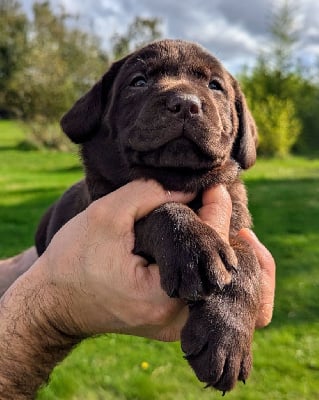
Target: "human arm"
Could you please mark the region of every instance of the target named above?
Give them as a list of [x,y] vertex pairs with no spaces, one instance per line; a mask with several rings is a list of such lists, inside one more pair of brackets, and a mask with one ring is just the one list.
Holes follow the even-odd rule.
[[[179,300],[171,299],[162,291],[157,267],[153,265],[146,268],[145,259],[131,254],[134,243],[133,226],[134,222],[162,203],[169,201],[189,201],[189,197],[179,194],[167,194],[156,183],[134,182],[95,202],[85,211],[72,220],[55,236],[46,252],[6,293],[0,302],[0,398],[13,399],[31,399],[39,386],[46,381],[49,374],[58,361],[63,359],[78,342],[85,337],[107,332],[114,332],[138,335],[156,339],[169,341],[178,339],[188,315],[187,307]],[[210,190],[211,196],[204,201],[200,216],[222,235],[228,236],[231,205],[227,192],[221,186]]]

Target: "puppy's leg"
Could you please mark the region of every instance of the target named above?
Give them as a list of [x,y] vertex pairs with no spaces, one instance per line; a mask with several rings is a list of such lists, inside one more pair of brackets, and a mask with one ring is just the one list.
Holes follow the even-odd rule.
[[155,210],[145,218],[137,222],[135,226],[136,240],[134,253],[156,262],[159,266],[162,286],[169,296],[193,301],[201,299],[210,294],[216,286],[220,289],[230,283],[233,270],[236,270],[237,259],[231,246],[227,245],[213,229],[202,222],[195,213],[187,206],[176,203],[168,203]]
[[252,250],[242,240],[232,244],[239,262],[237,275],[233,275],[232,282],[221,291],[216,290],[208,299],[190,304],[190,316],[182,332],[181,341],[183,350],[186,358],[194,370],[199,380],[224,392],[232,389],[238,380],[246,381],[250,372],[252,363],[251,347],[256,318],[259,307],[259,267],[258,262]]

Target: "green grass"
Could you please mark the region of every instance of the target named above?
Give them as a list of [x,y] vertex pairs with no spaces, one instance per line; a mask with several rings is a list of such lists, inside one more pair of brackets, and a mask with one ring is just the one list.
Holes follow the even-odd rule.
[[[319,160],[298,158],[291,158],[286,160],[260,160],[255,167],[244,175],[249,190],[250,208],[253,214],[256,232],[273,253],[277,263],[277,285],[275,311],[272,325],[255,333],[254,345],[254,370],[246,385],[239,383],[237,388],[225,397],[231,400],[317,400],[319,396],[319,233]],[[64,399],[69,400],[175,400],[220,399],[220,393],[203,389],[182,357],[178,343],[169,344],[121,335],[108,335],[84,342],[54,371],[49,385],[38,393],[38,400]],[[82,176],[78,155],[39,151],[20,151],[19,142],[23,140],[23,134],[15,122],[1,121],[0,129],[0,256],[9,256],[31,244],[38,219],[47,206],[69,185]],[[142,361],[148,362],[149,366],[145,371],[141,366]]]

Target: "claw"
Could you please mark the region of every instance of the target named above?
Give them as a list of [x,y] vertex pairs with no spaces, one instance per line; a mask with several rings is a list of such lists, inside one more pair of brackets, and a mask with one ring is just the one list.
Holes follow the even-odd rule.
[[195,353],[188,353],[184,355],[183,354],[183,358],[187,360],[188,362],[191,358],[192,360],[192,356],[197,356],[193,354]]
[[175,298],[179,297],[178,290],[175,288],[174,288],[169,295],[170,298]]
[[238,272],[238,267],[234,265],[232,265],[231,268],[232,272],[237,274]]
[[188,361],[193,358],[197,356],[198,355],[198,351],[197,353],[195,349],[194,351],[189,352],[183,355],[183,358],[187,360]]
[[226,391],[223,391],[222,393],[222,397],[224,397],[226,393]]
[[243,379],[242,381],[245,386],[246,382],[245,379],[244,381]]
[[205,389],[212,387],[212,384],[208,383],[207,383],[204,388]]
[[221,290],[219,291],[223,291],[225,285],[220,282],[217,280],[217,283],[216,281],[218,288]]

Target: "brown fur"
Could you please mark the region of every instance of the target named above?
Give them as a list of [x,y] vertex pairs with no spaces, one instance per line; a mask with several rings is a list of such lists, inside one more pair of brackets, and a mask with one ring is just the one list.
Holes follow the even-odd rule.
[[[168,295],[185,299],[189,304],[190,316],[182,332],[182,350],[200,380],[222,391],[232,390],[238,380],[246,380],[251,368],[251,344],[259,301],[259,266],[253,251],[236,237],[238,230],[251,224],[245,189],[238,176],[240,168],[246,169],[254,164],[256,156],[256,128],[237,81],[226,71],[218,60],[201,47],[189,42],[166,40],[153,43],[114,63],[98,83],[71,108],[61,121],[64,132],[76,143],[81,144],[81,152],[86,174],[85,179],[71,188],[48,211],[40,224],[36,239],[38,252],[43,252],[54,234],[66,221],[85,208],[92,201],[137,178],[155,179],[168,190],[197,191],[199,195],[189,206],[173,203],[161,206],[135,225],[136,240],[134,252],[159,264],[162,286]],[[201,222],[195,211],[200,206],[200,193],[206,188],[219,182],[227,185],[233,204],[230,238],[231,245],[226,244],[213,229]]]

